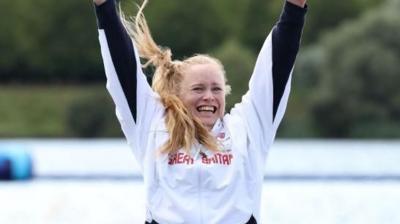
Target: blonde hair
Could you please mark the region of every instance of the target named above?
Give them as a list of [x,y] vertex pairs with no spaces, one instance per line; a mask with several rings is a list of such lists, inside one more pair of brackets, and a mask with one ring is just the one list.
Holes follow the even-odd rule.
[[[121,9],[120,10],[121,19],[124,25],[138,50],[140,57],[148,61],[142,66],[154,65],[156,69],[153,78],[152,86],[153,90],[159,94],[161,101],[165,108],[166,112],[166,126],[170,136],[169,140],[160,149],[160,153],[172,153],[177,151],[182,148],[189,153],[192,146],[196,141],[212,151],[218,151],[218,145],[216,140],[202,123],[201,120],[191,114],[179,97],[180,85],[183,79],[183,75],[185,71],[189,66],[199,64],[216,64],[221,70],[225,76],[226,74],[220,61],[207,55],[196,55],[182,61],[176,60],[172,61],[172,54],[170,49],[166,48],[162,48],[156,44],[152,37],[145,18],[143,14],[143,10],[149,0],[144,0],[135,18],[130,20],[126,19]],[[226,85],[225,92],[230,93],[230,87]]]

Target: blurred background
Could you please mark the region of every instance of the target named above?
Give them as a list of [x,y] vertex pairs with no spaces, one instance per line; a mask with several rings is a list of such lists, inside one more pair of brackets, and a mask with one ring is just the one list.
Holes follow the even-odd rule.
[[[30,179],[26,181],[0,181],[0,223],[143,223],[144,212],[142,183],[139,170],[123,139],[111,99],[105,88],[105,78],[97,36],[96,22],[91,1],[14,0],[0,2],[0,53],[0,169],[6,179]],[[285,117],[278,132],[277,143],[272,149],[266,170],[265,197],[263,201],[264,220],[275,223],[400,223],[400,217],[394,210],[400,203],[400,74],[400,0],[351,0],[345,1],[309,0],[309,8],[300,52],[297,58],[292,84],[292,91]],[[156,43],[172,48],[175,60],[197,53],[208,53],[220,59],[225,65],[229,82],[233,90],[227,99],[228,109],[238,102],[247,89],[247,85],[258,51],[280,14],[284,0],[169,0],[151,0],[145,12]],[[122,7],[127,14],[134,15],[136,11],[135,0],[120,0]],[[20,170],[29,170],[23,175],[6,175],[6,168],[13,170],[15,165]]]

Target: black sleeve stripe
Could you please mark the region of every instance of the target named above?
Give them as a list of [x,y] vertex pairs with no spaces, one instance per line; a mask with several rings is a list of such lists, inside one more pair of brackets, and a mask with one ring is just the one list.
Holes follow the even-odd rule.
[[273,77],[273,119],[275,119],[276,114],[293,66],[299,47],[306,8],[300,8],[290,3],[286,2],[284,9],[278,22],[272,32],[272,53],[273,63],[272,67]]
[[114,0],[108,0],[103,4],[96,7],[97,20],[99,29],[104,29],[112,60],[120,83],[126,98],[134,120],[136,121],[137,114],[136,109],[137,101],[137,78],[136,76],[137,66],[135,58],[135,54],[133,44],[130,38],[122,24],[116,10]]

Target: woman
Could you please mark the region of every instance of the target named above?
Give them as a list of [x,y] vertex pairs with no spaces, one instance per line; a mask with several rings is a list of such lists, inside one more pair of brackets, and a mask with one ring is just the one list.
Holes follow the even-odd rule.
[[[242,101],[233,108],[230,113],[225,114],[225,95],[229,92],[223,67],[219,61],[206,55],[196,55],[182,61],[172,61],[170,49],[161,49],[152,39],[142,12],[147,0],[141,7],[134,24],[118,17],[114,0],[94,0],[98,19],[99,37],[107,79],[107,87],[116,105],[116,113],[127,140],[142,170],[146,191],[146,223],[194,223],[229,224],[260,223],[260,202],[265,162],[268,150],[274,139],[276,131],[284,113],[289,93],[291,73],[299,45],[306,9],[305,4],[306,0],[287,0],[279,21],[265,41],[258,58],[249,85],[249,90],[243,97]],[[141,69],[139,57],[146,59],[156,68],[151,89]]]

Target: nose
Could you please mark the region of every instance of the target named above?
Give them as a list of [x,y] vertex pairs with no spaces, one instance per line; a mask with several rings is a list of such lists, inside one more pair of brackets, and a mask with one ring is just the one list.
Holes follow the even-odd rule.
[[203,99],[203,100],[208,101],[214,101],[214,99],[215,99],[213,94],[211,90],[207,90],[204,92]]

